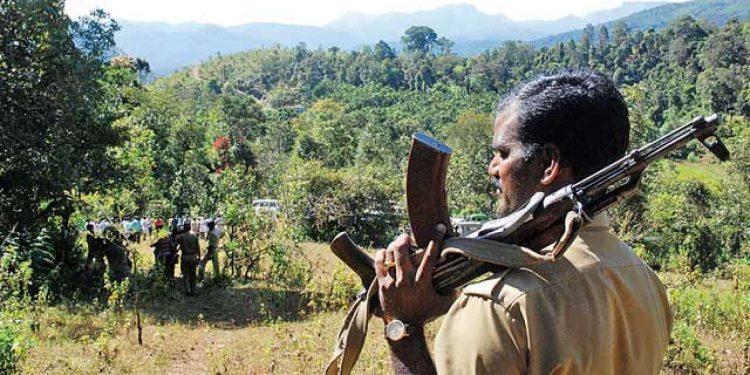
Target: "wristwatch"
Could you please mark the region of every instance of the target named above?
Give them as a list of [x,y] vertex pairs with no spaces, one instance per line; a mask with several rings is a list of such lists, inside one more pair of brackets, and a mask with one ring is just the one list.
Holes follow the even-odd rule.
[[385,327],[385,335],[388,340],[393,341],[398,341],[408,336],[412,330],[412,326],[397,319],[392,319]]

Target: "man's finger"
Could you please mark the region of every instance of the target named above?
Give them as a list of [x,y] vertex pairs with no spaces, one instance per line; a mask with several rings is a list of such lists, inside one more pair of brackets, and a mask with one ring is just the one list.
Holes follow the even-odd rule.
[[395,261],[396,273],[396,278],[397,282],[405,280],[408,278],[410,278],[414,270],[414,266],[410,258],[410,248],[407,240],[403,242],[398,246],[393,248],[393,253]]
[[386,268],[390,268],[395,265],[394,264],[395,260],[394,259],[394,255],[393,251],[392,246],[389,246],[385,251],[385,266]]
[[374,260],[374,266],[377,278],[380,279],[385,278],[388,274],[387,268],[385,265],[386,250],[378,250],[375,255]]
[[431,282],[433,271],[434,265],[436,261],[437,245],[435,240],[430,241],[417,270],[416,277],[416,283]]

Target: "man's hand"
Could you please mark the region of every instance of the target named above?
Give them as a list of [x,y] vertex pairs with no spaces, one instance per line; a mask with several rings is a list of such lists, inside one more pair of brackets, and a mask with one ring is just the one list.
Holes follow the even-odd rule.
[[421,325],[445,313],[455,299],[455,295],[444,296],[437,293],[434,288],[432,282],[433,267],[436,261],[438,250],[433,240],[421,257],[410,255],[410,245],[408,235],[402,234],[391,243],[386,250],[381,250],[376,253],[375,260],[375,270],[379,285],[379,299],[385,320],[396,318],[413,325]]

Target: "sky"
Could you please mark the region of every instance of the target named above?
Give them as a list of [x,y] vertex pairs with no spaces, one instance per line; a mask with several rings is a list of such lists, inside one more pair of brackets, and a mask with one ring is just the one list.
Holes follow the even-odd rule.
[[411,0],[241,0],[66,0],[66,12],[73,18],[86,14],[94,8],[102,8],[115,19],[122,20],[176,23],[193,22],[208,23],[229,26],[252,22],[267,22],[321,26],[342,16],[348,12],[356,12],[368,14],[380,14],[390,12],[411,12],[431,9],[450,4],[471,4],[484,13],[493,14],[501,13],[514,20],[525,20],[536,19],[547,20],[560,18],[571,14],[582,15],[600,10],[615,8],[624,2],[620,0]]

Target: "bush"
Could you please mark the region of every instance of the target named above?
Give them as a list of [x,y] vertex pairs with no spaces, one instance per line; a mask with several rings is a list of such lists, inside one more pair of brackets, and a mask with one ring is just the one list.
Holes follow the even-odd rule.
[[703,345],[692,327],[684,322],[678,321],[675,325],[672,335],[673,342],[668,349],[665,361],[669,366],[675,370],[680,370],[680,373],[695,374],[709,374],[713,368],[715,361],[714,355],[710,349]]
[[702,182],[681,180],[674,170],[667,169],[661,172],[651,186],[645,205],[646,210],[643,236],[639,243],[647,249],[649,263],[665,265],[682,270],[696,270],[705,272],[713,270],[730,258],[730,252],[725,245],[725,237],[721,235],[732,236],[740,228],[727,228],[722,206],[719,197]]
[[[678,319],[692,326],[702,328],[719,333],[730,333],[734,331],[750,332],[750,299],[747,295],[747,290],[735,289],[724,291],[716,289],[717,279],[710,278],[705,281],[697,282],[705,285],[687,285],[671,289],[670,296],[675,308],[675,314]],[[735,281],[740,285],[747,281]]]
[[284,187],[289,192],[282,203],[290,210],[295,224],[302,228],[306,235],[314,241],[329,242],[339,231],[347,231],[359,243],[383,246],[389,242],[395,234],[401,219],[397,212],[397,204],[399,196],[391,181],[377,168],[364,168],[341,170],[329,169],[316,162],[300,163],[294,172],[290,173]]
[[18,359],[15,350],[17,333],[9,327],[4,327],[0,326],[0,374],[7,374],[15,372],[16,366]]
[[46,285],[54,268],[52,243],[50,238],[44,230],[37,234],[25,233],[11,233],[4,242],[4,246],[0,247],[0,308],[6,307],[10,304],[17,303],[25,304],[42,286]]

